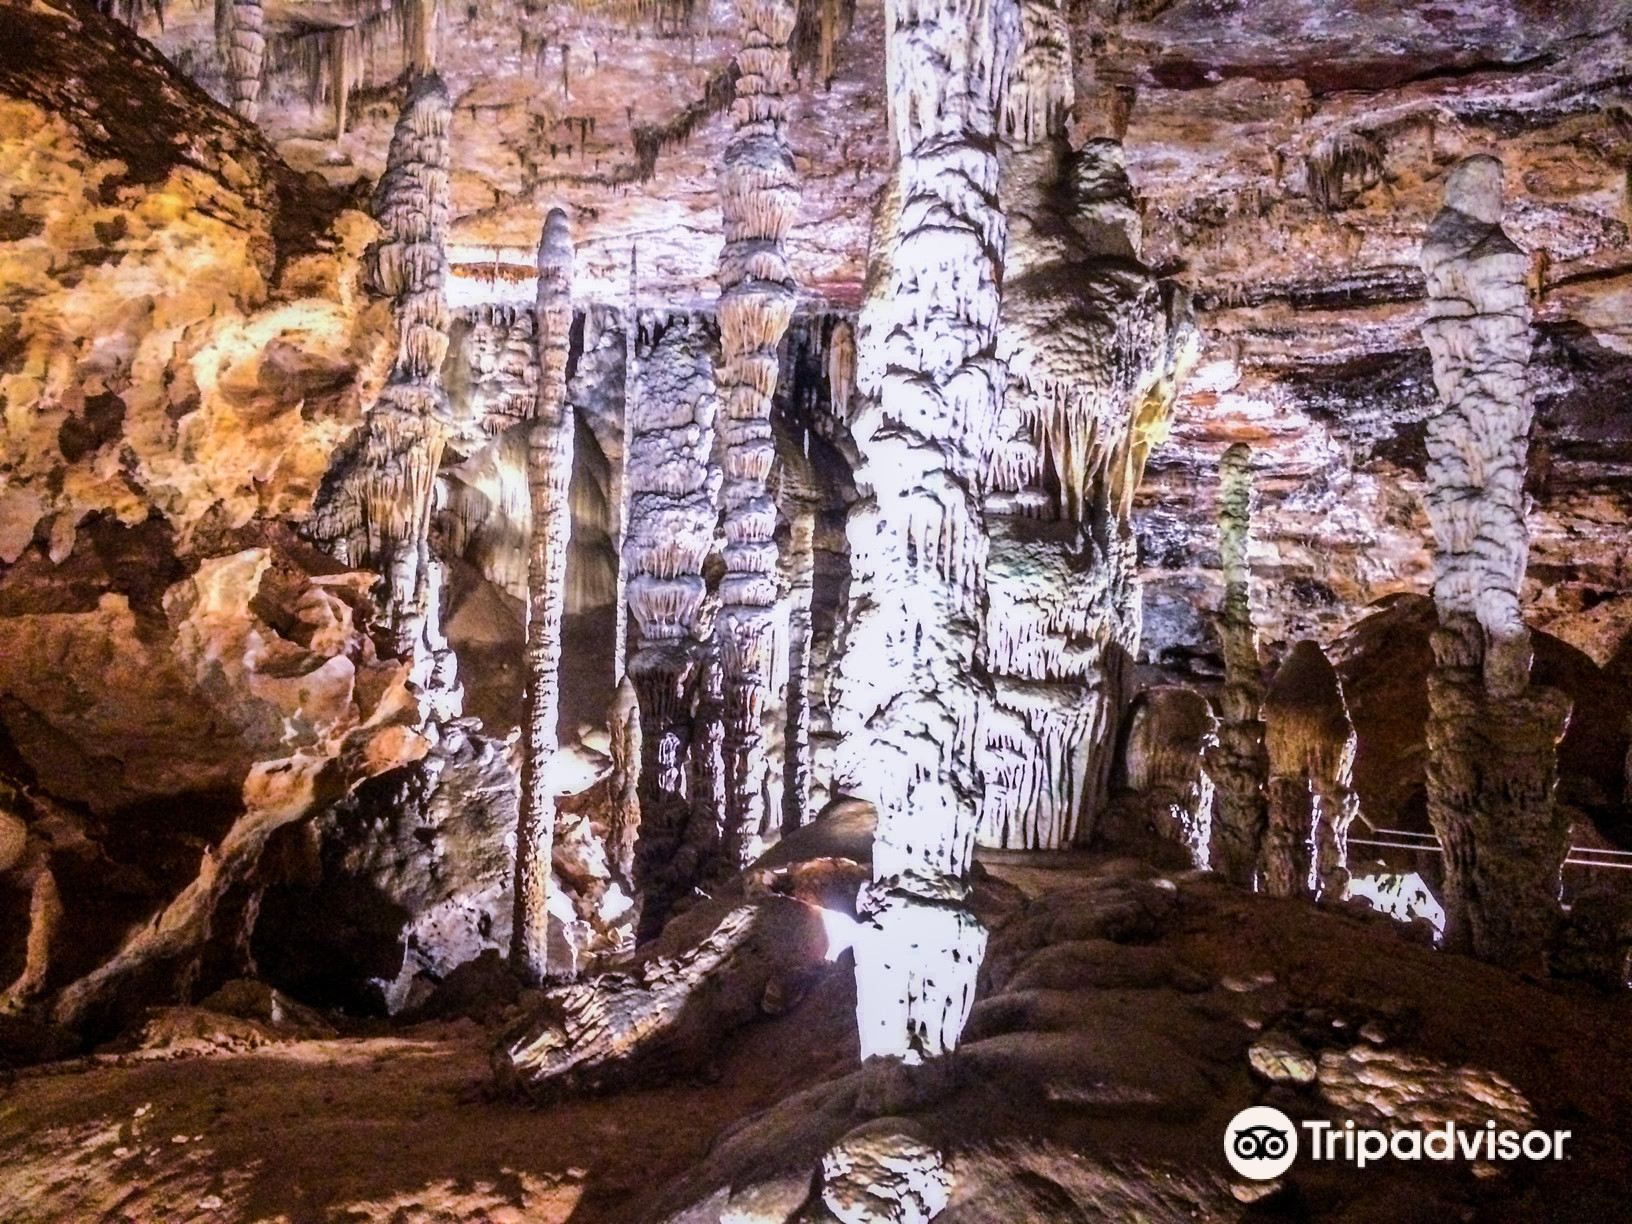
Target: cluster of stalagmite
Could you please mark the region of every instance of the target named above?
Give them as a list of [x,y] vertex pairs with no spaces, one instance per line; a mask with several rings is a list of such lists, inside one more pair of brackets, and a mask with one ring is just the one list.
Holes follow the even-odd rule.
[[980,651],[996,692],[981,707],[979,769],[983,783],[981,843],[1012,848],[1061,848],[1087,839],[1106,796],[1119,723],[1131,694],[1131,666],[1142,622],[1130,504],[1150,447],[1164,430],[1178,381],[1193,355],[1193,331],[1184,301],[1169,295],[1139,260],[1141,226],[1117,144],[1098,140],[1073,153],[1062,133],[1071,92],[1068,34],[1059,7],[1045,0],[1022,5],[1023,46],[1003,104],[1003,195],[1011,228],[998,349],[1007,370],[1007,389],[987,472],[990,555],[986,579],[989,607]]
[[375,194],[374,211],[385,235],[368,253],[372,286],[392,302],[397,347],[388,381],[368,416],[360,451],[341,467],[339,480],[313,515],[312,534],[329,542],[344,563],[383,575],[382,613],[399,654],[414,654],[422,646],[437,581],[428,536],[436,479],[446,439],[447,409],[439,375],[449,345],[450,317],[445,297],[450,105],[439,77],[420,77],[410,89],[389,148],[387,167]]
[[719,473],[712,463],[718,398],[704,321],[688,314],[639,319],[639,376],[625,411],[630,414],[626,476],[629,505],[624,547],[629,608],[637,642],[628,668],[640,708],[642,755],[640,778],[641,833],[634,870],[642,893],[641,935],[655,935],[677,899],[685,896],[719,846],[715,723],[695,715],[694,707],[709,697],[708,650],[715,612],[702,571],[715,542]]
[[1424,331],[1443,408],[1428,421],[1428,511],[1436,542],[1434,596],[1439,622],[1433,641],[1435,668],[1429,683],[1427,806],[1445,853],[1446,944],[1500,963],[1536,967],[1557,921],[1560,870],[1567,850],[1567,821],[1555,807],[1556,749],[1571,709],[1564,694],[1530,683],[1531,649],[1519,602],[1529,549],[1524,486],[1534,405],[1528,370],[1532,348],[1527,257],[1502,230],[1502,165],[1481,155],[1461,161],[1446,181],[1445,206],[1428,228],[1421,255],[1430,302]]
[[724,244],[720,260],[718,313],[721,349],[719,381],[725,548],[717,628],[723,700],[725,815],[720,865],[732,869],[745,865],[781,824],[783,773],[770,758],[764,727],[780,686],[778,672],[785,665],[787,626],[778,593],[775,503],[766,485],[776,454],[770,413],[779,369],[778,349],[796,300],[783,244],[798,205],[792,158],[785,131],[790,71],[789,43],[797,12],[790,0],[738,0],[743,36],[733,113],[735,128],[719,173]]
[[865,398],[851,426],[862,463],[855,476],[863,497],[852,511],[848,529],[854,575],[865,596],[855,603],[835,691],[836,788],[872,803],[877,815],[872,881],[862,892],[856,954],[861,1053],[916,1062],[951,1050],[967,1019],[986,936],[965,903],[978,814],[974,750],[978,696],[973,671],[982,615],[986,545],[981,483],[1004,378],[995,347],[1006,226],[997,201],[996,108],[1005,66],[1003,0],[888,0],[886,78],[891,134],[897,150],[895,232],[878,277],[875,310],[887,325],[870,328],[864,342],[877,348],[863,360]]
[[1263,887],[1270,895],[1341,899],[1348,883],[1347,833],[1359,806],[1351,781],[1357,742],[1338,674],[1317,643],[1305,639],[1295,645],[1270,684],[1262,706],[1263,737],[1267,758],[1267,820],[1262,866]]
[[1249,556],[1254,495],[1250,447],[1239,442],[1226,449],[1219,468],[1218,532],[1225,595],[1219,625],[1224,661],[1224,683],[1221,690],[1218,740],[1206,763],[1217,787],[1209,857],[1209,866],[1235,885],[1251,887],[1257,875],[1268,817],[1265,790],[1268,770],[1260,711],[1264,700],[1264,682],[1252,612],[1251,566]]
[[574,454],[574,416],[568,406],[566,388],[572,317],[573,248],[566,215],[558,208],[549,212],[540,239],[537,261],[536,335],[539,367],[536,411],[528,432],[527,471],[530,505],[526,665],[520,803],[517,828],[512,958],[525,982],[542,982],[548,963],[548,902],[556,813],[548,766],[557,748],[566,564],[571,527],[568,491]]

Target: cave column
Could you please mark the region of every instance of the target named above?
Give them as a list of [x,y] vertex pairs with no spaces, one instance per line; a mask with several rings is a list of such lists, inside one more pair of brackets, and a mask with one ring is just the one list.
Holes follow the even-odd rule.
[[785,0],[737,0],[744,33],[733,111],[735,128],[719,174],[724,243],[719,272],[721,438],[723,442],[725,567],[717,626],[723,698],[724,820],[720,868],[731,871],[751,860],[763,840],[781,829],[782,769],[771,759],[762,725],[775,704],[776,673],[787,648],[785,619],[778,605],[776,507],[766,484],[776,455],[770,414],[779,371],[778,349],[797,300],[783,245],[798,205],[792,158],[785,131],[795,5]]
[[812,617],[814,586],[814,555],[817,507],[813,501],[793,498],[788,505],[788,670],[785,741],[786,745],[782,821],[783,832],[789,832],[809,822],[812,760],[811,722],[812,698]]
[[1225,595],[1219,624],[1224,660],[1224,682],[1220,698],[1220,721],[1217,746],[1210,755],[1209,767],[1217,786],[1209,865],[1231,883],[1250,888],[1254,883],[1268,820],[1265,791],[1267,771],[1261,710],[1265,689],[1251,604],[1250,537],[1255,492],[1249,446],[1239,442],[1226,449],[1219,467],[1218,531]]
[[261,0],[232,0],[229,14],[231,29],[227,42],[228,58],[233,90],[233,111],[252,123],[258,119],[260,95],[262,91],[266,40],[264,34],[264,12]]
[[557,748],[566,562],[572,529],[568,491],[573,461],[575,417],[565,401],[572,314],[573,246],[566,216],[558,207],[550,211],[542,231],[537,258],[536,332],[539,370],[536,406],[528,437],[527,472],[530,506],[530,521],[521,790],[517,830],[512,959],[524,980],[534,986],[543,981],[548,966],[548,903],[556,812],[547,766]]
[[891,324],[869,332],[878,384],[858,413],[852,429],[862,461],[856,481],[864,493],[848,524],[855,569],[867,595],[850,626],[839,687],[840,773],[851,793],[872,803],[877,815],[872,882],[862,890],[856,956],[861,1055],[917,1063],[952,1050],[967,1018],[987,937],[966,904],[977,813],[973,752],[977,696],[972,671],[981,617],[986,544],[979,482],[1000,400],[1002,371],[994,353],[1006,227],[996,203],[995,103],[1004,68],[999,0],[887,0],[886,84],[900,208],[879,304]]
[[1532,348],[1527,255],[1502,231],[1502,164],[1493,157],[1475,156],[1460,162],[1448,175],[1443,208],[1427,230],[1421,254],[1429,301],[1424,331],[1442,407],[1427,423],[1427,505],[1435,542],[1434,597],[1438,617],[1429,690],[1427,791],[1429,816],[1445,850],[1446,946],[1518,968],[1536,969],[1558,920],[1561,866],[1567,851],[1567,820],[1555,806],[1556,749],[1571,712],[1567,696],[1531,682],[1531,644],[1519,607],[1529,547],[1524,486],[1533,404],[1528,370]]
[[718,471],[711,466],[718,402],[707,333],[702,321],[686,314],[630,320],[639,329],[638,378],[624,409],[630,414],[626,475],[629,512],[624,548],[628,603],[636,638],[628,673],[638,701],[642,760],[639,774],[640,830],[635,852],[635,872],[642,906],[638,937],[646,940],[659,933],[674,904],[693,888],[717,830],[711,810],[694,821],[697,746],[694,728],[714,621],[702,569],[714,545],[717,520]]

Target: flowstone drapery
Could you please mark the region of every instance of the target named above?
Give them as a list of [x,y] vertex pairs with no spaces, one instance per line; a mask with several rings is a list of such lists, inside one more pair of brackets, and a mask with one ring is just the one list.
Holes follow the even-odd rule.
[[1254,496],[1251,449],[1239,442],[1226,449],[1219,467],[1218,532],[1225,594],[1218,627],[1224,658],[1224,682],[1220,696],[1220,721],[1217,745],[1209,755],[1208,766],[1217,786],[1209,865],[1233,884],[1251,888],[1258,871],[1268,817],[1265,790],[1268,775],[1261,712],[1264,696],[1264,683],[1252,613],[1251,569],[1249,556]]
[[566,565],[571,527],[568,487],[572,472],[575,420],[566,398],[572,307],[573,248],[566,215],[561,209],[551,209],[543,228],[538,249],[536,328],[539,369],[536,412],[529,429],[527,466],[530,506],[526,664],[520,804],[517,823],[512,958],[524,981],[535,985],[543,981],[548,965],[548,894],[556,819],[555,799],[548,773],[549,760],[557,750]]
[[1556,747],[1570,715],[1565,695],[1530,683],[1531,649],[1519,602],[1529,549],[1524,486],[1532,418],[1529,259],[1502,230],[1502,165],[1494,157],[1476,156],[1457,164],[1447,181],[1443,208],[1428,228],[1421,253],[1430,305],[1423,331],[1443,408],[1428,421],[1428,511],[1435,538],[1434,596],[1439,622],[1433,641],[1435,668],[1429,680],[1428,813],[1445,851],[1446,945],[1515,967],[1536,968],[1557,922],[1560,871],[1567,849],[1567,821],[1555,807]]
[[694,706],[699,700],[714,615],[702,570],[715,541],[719,472],[711,463],[718,401],[706,326],[693,315],[671,315],[630,321],[640,328],[638,377],[631,402],[626,478],[629,497],[629,519],[625,542],[628,600],[637,640],[628,673],[637,694],[641,720],[642,763],[640,772],[641,826],[634,867],[642,895],[641,939],[659,932],[675,901],[688,894],[719,841],[717,813],[694,814]]
[[735,128],[719,174],[724,243],[720,261],[718,314],[721,336],[720,394],[725,546],[717,631],[721,668],[725,817],[719,866],[732,870],[745,865],[780,828],[783,773],[770,756],[762,724],[775,699],[787,653],[785,610],[778,605],[776,506],[766,486],[776,454],[770,414],[778,376],[778,347],[796,303],[793,282],[783,247],[797,205],[792,156],[785,133],[791,38],[797,10],[788,0],[738,0],[743,36],[733,113]]
[[980,713],[981,843],[1010,848],[1062,848],[1088,839],[1105,799],[1118,725],[1128,700],[1142,617],[1130,507],[1150,447],[1164,430],[1179,379],[1193,357],[1193,329],[1184,300],[1167,294],[1140,260],[1140,223],[1117,144],[1097,140],[1073,154],[1062,133],[1072,94],[1068,32],[1061,11],[1047,0],[1029,0],[1021,7],[1023,46],[1002,107],[1003,193],[1011,228],[998,348],[1007,370],[1007,391],[987,474],[990,553],[986,581],[989,605],[980,652],[996,691]]
[[1317,643],[1305,639],[1295,645],[1270,684],[1262,706],[1263,732],[1268,768],[1268,821],[1264,840],[1262,878],[1265,891],[1273,895],[1341,899],[1348,882],[1347,833],[1358,810],[1358,798],[1351,783],[1357,741],[1338,674]]
[[[374,213],[385,235],[369,252],[368,264],[374,289],[392,300],[397,350],[386,387],[369,413],[359,451],[338,466],[336,478],[314,512],[310,530],[345,563],[382,574],[382,614],[398,653],[416,656],[417,672],[437,665],[439,629],[426,623],[438,581],[428,538],[435,483],[447,435],[447,409],[439,378],[451,327],[445,296],[450,104],[439,77],[420,77],[410,88],[389,149],[386,171],[374,195]],[[424,688],[433,678],[421,673],[415,677]]]
[[955,1045],[968,1015],[987,936],[965,905],[977,813],[973,750],[978,696],[972,669],[979,635],[986,548],[980,485],[1004,376],[995,351],[1005,226],[997,205],[996,102],[1004,74],[1006,18],[1004,0],[888,0],[886,76],[899,212],[875,307],[889,325],[868,330],[863,340],[877,349],[860,361],[866,398],[852,425],[862,462],[855,479],[864,496],[850,514],[852,565],[864,597],[852,620],[835,692],[834,724],[840,735],[836,788],[867,800],[877,811],[872,880],[862,891],[856,954],[861,1053],[914,1062],[944,1054]]

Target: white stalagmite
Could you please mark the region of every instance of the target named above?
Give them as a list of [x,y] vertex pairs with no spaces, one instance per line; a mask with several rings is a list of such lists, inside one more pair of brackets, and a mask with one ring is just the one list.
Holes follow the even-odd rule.
[[782,770],[772,761],[761,724],[775,703],[778,673],[787,655],[787,626],[778,604],[776,507],[767,485],[776,453],[770,414],[778,376],[778,349],[797,298],[783,246],[799,201],[785,128],[790,74],[790,41],[797,11],[791,0],[737,0],[743,35],[733,113],[735,128],[719,173],[724,242],[719,269],[721,353],[719,378],[726,572],[720,587],[721,606],[716,628],[721,667],[725,805],[720,868],[728,871],[743,867],[781,827]]
[[398,653],[416,656],[425,667],[435,666],[440,631],[426,623],[437,584],[428,536],[436,479],[448,431],[447,408],[439,377],[449,342],[450,318],[445,298],[450,106],[442,82],[434,75],[418,79],[411,87],[392,138],[386,169],[374,197],[374,213],[385,234],[368,254],[373,288],[392,300],[397,346],[388,382],[369,414],[359,452],[347,463],[313,515],[312,533],[330,544],[344,563],[373,569],[383,577],[382,613]]
[[1358,799],[1351,782],[1357,741],[1338,674],[1317,643],[1305,639],[1295,645],[1270,684],[1262,704],[1263,738],[1267,759],[1267,826],[1264,840],[1262,876],[1264,891],[1276,896],[1342,899],[1348,883],[1347,833],[1358,810]]
[[555,802],[547,765],[557,749],[566,562],[571,532],[571,512],[568,495],[573,460],[574,416],[567,404],[566,389],[572,318],[573,247],[566,214],[559,208],[550,211],[543,227],[537,257],[536,327],[539,368],[536,411],[529,430],[527,468],[530,504],[526,669],[520,802],[517,828],[512,959],[524,981],[534,985],[543,981],[548,967],[548,896],[556,819]]
[[642,757],[639,777],[641,824],[635,867],[642,903],[639,937],[648,939],[660,930],[675,902],[692,891],[702,867],[717,850],[718,827],[708,812],[693,820],[693,708],[702,678],[704,646],[713,627],[703,566],[713,546],[717,518],[718,471],[711,466],[718,401],[706,327],[700,318],[678,314],[630,321],[640,328],[638,382],[625,410],[631,414],[627,468],[629,515],[624,548],[629,606],[637,641],[628,669],[640,708]]
[[1254,494],[1250,447],[1240,442],[1226,449],[1219,468],[1218,527],[1225,597],[1219,624],[1224,660],[1224,683],[1220,698],[1220,722],[1217,746],[1209,756],[1208,767],[1217,785],[1210,857],[1211,867],[1237,886],[1251,887],[1258,871],[1267,821],[1266,795],[1267,765],[1260,712],[1264,697],[1264,684],[1251,608],[1251,572],[1249,555]]
[[811,738],[812,658],[812,608],[814,588],[814,553],[817,511],[816,503],[810,499],[789,500],[788,581],[789,585],[787,714],[782,823],[784,833],[804,825],[809,820],[813,755]]
[[1436,544],[1434,594],[1439,623],[1433,639],[1436,666],[1429,683],[1428,800],[1430,818],[1445,849],[1446,945],[1519,968],[1537,968],[1557,922],[1560,872],[1567,849],[1567,820],[1555,806],[1556,748],[1571,710],[1564,694],[1530,683],[1531,646],[1519,605],[1529,546],[1524,488],[1532,414],[1529,258],[1502,230],[1502,164],[1494,157],[1476,156],[1457,164],[1446,181],[1445,206],[1430,225],[1421,252],[1430,305],[1424,333],[1443,407],[1428,421],[1428,510]]
[[848,523],[853,567],[861,591],[835,687],[836,788],[871,802],[877,814],[872,881],[862,891],[856,953],[861,1054],[916,1063],[953,1049],[968,1015],[987,936],[965,904],[977,820],[974,746],[977,691],[972,669],[980,627],[986,546],[980,485],[1004,376],[995,352],[1005,228],[996,200],[995,112],[1012,24],[1005,0],[886,0],[886,77],[891,133],[897,149],[895,239],[883,257],[875,312],[887,325],[865,329],[861,367],[866,397],[852,425],[862,462],[855,479],[863,494]]
[[1149,449],[1163,433],[1179,380],[1194,355],[1193,330],[1183,298],[1168,295],[1139,260],[1140,223],[1117,144],[1099,140],[1072,154],[1062,132],[1072,93],[1069,41],[1063,14],[1052,0],[1026,0],[1021,9],[1022,48],[1003,100],[1003,195],[1011,229],[998,350],[1008,370],[1007,392],[985,478],[989,496],[988,613],[980,652],[996,691],[981,708],[978,764],[982,781],[981,844],[1028,849],[1065,847],[1088,840],[1106,797],[1118,726],[1131,694],[1131,663],[1138,646],[1142,615],[1130,507]]

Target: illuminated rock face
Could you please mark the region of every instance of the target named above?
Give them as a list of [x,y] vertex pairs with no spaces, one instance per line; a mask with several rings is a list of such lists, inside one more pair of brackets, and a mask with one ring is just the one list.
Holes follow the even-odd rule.
[[1261,711],[1268,772],[1267,795],[1268,815],[1261,873],[1264,890],[1274,895],[1340,899],[1348,883],[1346,834],[1358,810],[1358,799],[1351,785],[1356,741],[1339,677],[1317,643],[1306,640],[1295,645],[1268,688]]
[[529,427],[527,465],[530,511],[526,669],[520,806],[516,838],[515,916],[511,955],[525,982],[539,984],[547,971],[550,880],[556,813],[548,766],[558,745],[563,614],[566,598],[565,573],[571,526],[571,509],[567,494],[572,471],[575,418],[567,404],[566,387],[572,313],[572,242],[565,213],[557,208],[548,215],[539,243],[536,324],[539,369],[536,413]]
[[893,0],[887,5],[887,82],[900,205],[877,308],[890,322],[864,336],[863,394],[852,429],[862,461],[855,478],[865,497],[852,511],[848,529],[854,574],[866,594],[850,625],[835,688],[834,724],[840,735],[836,787],[871,802],[877,811],[873,882],[863,892],[856,956],[862,1055],[921,1061],[954,1047],[972,1002],[985,933],[964,905],[978,816],[974,751],[979,695],[971,668],[979,641],[986,551],[981,485],[1004,377],[995,351],[1005,229],[996,201],[998,164],[993,144],[998,90],[1004,78],[1008,16],[1002,3]]
[[746,864],[781,826],[783,773],[768,750],[764,726],[777,704],[787,658],[786,608],[778,605],[776,505],[766,485],[776,454],[770,413],[778,376],[778,348],[795,304],[792,276],[783,247],[798,203],[785,127],[790,74],[790,42],[797,10],[789,0],[738,0],[743,36],[733,113],[735,131],[719,172],[724,241],[720,267],[720,437],[722,442],[725,575],[720,586],[721,607],[717,624],[723,705],[724,822],[719,866],[732,871]]
[[1435,540],[1434,598],[1440,624],[1433,641],[1436,666],[1429,685],[1428,812],[1445,851],[1446,943],[1505,964],[1536,968],[1557,924],[1559,877],[1568,839],[1568,821],[1555,808],[1556,753],[1571,707],[1563,693],[1531,684],[1531,638],[1520,614],[1519,599],[1529,551],[1524,484],[1533,414],[1528,257],[1502,231],[1502,165],[1483,155],[1459,162],[1446,180],[1445,205],[1425,235],[1421,258],[1430,300],[1424,331],[1443,408],[1428,425],[1428,509]]
[[1219,469],[1218,535],[1225,595],[1218,626],[1224,657],[1224,684],[1219,698],[1220,720],[1217,744],[1209,755],[1208,768],[1217,784],[1210,856],[1212,868],[1237,885],[1250,888],[1259,869],[1262,844],[1268,821],[1265,788],[1268,774],[1261,717],[1264,683],[1253,619],[1250,544],[1255,491],[1250,447],[1238,443],[1225,450]]

